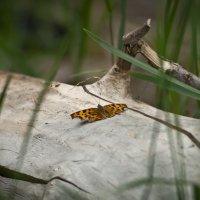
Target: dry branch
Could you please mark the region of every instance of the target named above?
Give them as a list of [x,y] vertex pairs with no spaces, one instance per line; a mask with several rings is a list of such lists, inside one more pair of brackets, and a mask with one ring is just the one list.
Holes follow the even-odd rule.
[[[134,58],[138,52],[138,46],[137,44],[141,38],[142,39],[145,36],[150,29],[150,24],[151,20],[149,18],[146,23],[141,27],[140,28],[129,33],[123,36],[123,51],[128,54],[133,56]],[[132,64],[127,61],[120,58],[118,58],[117,65],[120,69],[122,71],[129,71],[131,66],[131,65]]]
[[152,67],[162,70],[169,75],[171,75],[176,78],[176,79],[185,83],[199,90],[200,90],[200,78],[199,78],[195,75],[189,72],[180,65],[171,61],[160,58],[158,54],[143,40],[138,41],[138,43],[140,51],[140,53],[148,60]]
[[[140,53],[147,59],[149,64],[153,67],[163,71],[165,73],[174,77],[178,80],[183,82],[199,90],[200,90],[200,78],[193,74],[189,72],[179,64],[159,57],[159,55],[142,39],[145,35],[150,29],[150,24],[151,20],[149,18],[146,23],[142,27],[135,31],[133,31],[123,36],[123,51],[134,57],[139,53]],[[122,71],[129,71],[130,69],[131,63],[128,62],[120,58],[119,58],[117,62],[117,64]]]

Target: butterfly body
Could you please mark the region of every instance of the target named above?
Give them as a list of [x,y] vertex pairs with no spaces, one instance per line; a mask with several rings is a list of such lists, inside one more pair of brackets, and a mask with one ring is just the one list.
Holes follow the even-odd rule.
[[71,114],[72,119],[76,118],[77,117],[81,119],[82,120],[87,120],[88,122],[92,122],[108,118],[112,117],[123,112],[126,107],[127,109],[127,105],[125,104],[109,104],[104,106],[98,105],[98,107],[96,108],[90,108],[79,111]]

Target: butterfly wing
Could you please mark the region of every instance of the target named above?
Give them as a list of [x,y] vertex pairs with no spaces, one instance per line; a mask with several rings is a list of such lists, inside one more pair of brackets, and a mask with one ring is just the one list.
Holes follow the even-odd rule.
[[104,118],[102,114],[99,112],[97,108],[91,108],[83,110],[82,110],[71,114],[72,119],[76,118],[76,117],[81,119],[82,120],[89,120],[87,121],[91,122],[103,119]]
[[118,114],[125,111],[123,110],[128,107],[127,106],[126,104],[110,104],[102,107],[107,111],[108,114],[109,112],[109,116],[107,117],[113,117],[113,116]]
[[89,122],[92,122],[104,119],[110,117],[112,117],[124,111],[125,108],[127,108],[127,105],[125,104],[108,104],[110,105],[102,106],[98,105],[98,108],[91,108],[79,111],[76,112],[71,114],[72,119],[76,118],[80,118],[81,120],[85,120]]
[[92,122],[104,119],[105,118],[102,114],[97,111],[98,112],[91,113],[88,117],[88,121],[91,122]]

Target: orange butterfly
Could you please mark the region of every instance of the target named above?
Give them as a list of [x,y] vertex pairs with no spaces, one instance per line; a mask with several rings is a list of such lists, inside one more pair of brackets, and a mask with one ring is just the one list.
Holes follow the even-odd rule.
[[81,120],[85,120],[89,122],[92,122],[108,118],[112,117],[124,111],[125,108],[127,108],[127,105],[125,104],[109,104],[105,106],[98,105],[98,107],[96,108],[90,108],[79,111],[76,112],[71,114],[72,119],[76,118],[77,117],[81,119]]

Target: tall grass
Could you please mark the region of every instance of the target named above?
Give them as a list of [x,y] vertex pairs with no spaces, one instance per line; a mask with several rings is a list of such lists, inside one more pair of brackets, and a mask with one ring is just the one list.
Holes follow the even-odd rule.
[[76,9],[78,10],[77,16],[76,16],[78,20],[74,21],[74,24],[75,28],[73,32],[74,38],[72,35],[73,41],[71,44],[73,52],[73,70],[75,74],[80,73],[81,71],[81,67],[82,63],[87,51],[86,52],[87,46],[87,38],[85,34],[83,33],[82,28],[84,27],[88,27],[88,29],[90,25],[91,13],[92,8],[93,0],[83,0],[81,3],[80,8]]
[[12,75],[10,74],[8,74],[8,77],[7,75],[6,80],[1,93],[0,94],[0,116],[1,114],[2,108],[3,106],[4,100],[6,97],[6,93],[12,78]]
[[[21,2],[9,1],[3,1],[0,6],[1,17],[0,22],[1,27],[0,32],[0,70],[8,70],[25,74],[38,77],[43,77],[43,75],[47,73],[48,69],[41,64],[43,60],[48,61],[57,54],[57,50],[63,39],[67,37],[69,43],[69,47],[66,53],[65,57],[72,62],[73,69],[73,73],[82,73],[82,64],[84,59],[87,54],[87,38],[82,29],[83,27],[88,28],[90,27],[91,14],[92,10],[93,0],[83,0],[75,2],[71,2],[66,0],[62,0],[58,2],[50,2],[42,1],[35,3],[19,1]],[[42,66],[37,66],[38,62]]]
[[[56,75],[58,70],[60,66],[60,63],[66,52],[69,44],[68,44],[65,39],[61,44],[59,49],[58,50],[57,58],[56,58],[54,63],[50,69],[48,74],[45,79],[46,80],[44,86],[43,84],[43,88],[39,94],[39,95],[36,101],[35,107],[33,110],[33,112],[27,127],[26,131],[24,135],[23,141],[20,148],[18,160],[16,164],[16,171],[21,171],[22,166],[23,166],[27,151],[28,151],[28,146],[31,136],[32,132],[38,112],[47,92],[49,88],[49,86],[54,79],[55,75]],[[12,191],[10,194],[10,199],[15,199],[15,189],[14,187]]]
[[[198,60],[198,50],[196,46],[197,44],[198,29],[197,28],[198,25],[197,20],[198,15],[197,2],[199,2],[194,0],[190,1],[184,1],[174,0],[176,1],[167,0],[165,7],[165,12],[163,16],[159,22],[158,33],[156,37],[157,50],[159,51],[159,54],[175,62],[183,63],[185,63],[183,67],[188,67],[187,69],[198,76],[199,75]],[[179,95],[176,93],[162,90],[157,90],[158,100],[157,104],[160,108],[171,112],[180,114],[184,115],[188,113],[189,108],[188,105],[190,101],[189,99]],[[188,46],[187,44],[183,45],[186,38],[191,38],[191,42],[188,41],[191,45]],[[163,99],[168,102],[168,107],[163,107]],[[190,57],[188,53],[191,48]],[[185,59],[183,62],[179,59]],[[191,62],[187,62],[188,59]]]
[[[113,11],[114,7],[113,2],[112,0],[104,0],[108,14],[109,30],[110,38],[110,42],[112,46],[114,46],[114,42],[113,29]],[[111,63],[114,64],[114,57],[112,53],[111,56]]]

